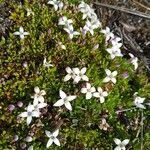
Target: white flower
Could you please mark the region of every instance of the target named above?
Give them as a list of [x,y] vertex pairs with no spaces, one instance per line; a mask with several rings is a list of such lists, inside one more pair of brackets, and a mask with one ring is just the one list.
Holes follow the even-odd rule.
[[68,25],[70,26],[64,28],[64,29],[69,35],[70,39],[74,38],[73,37],[73,36],[80,35],[80,33],[76,31],[75,32],[72,25]]
[[58,25],[64,25],[66,27],[70,26],[73,22],[71,19],[67,19],[67,18],[68,17],[64,16],[60,18],[59,19]]
[[[112,39],[111,40],[112,45],[114,45],[118,44],[119,41],[120,43],[121,39],[120,37],[116,37],[116,36]],[[122,45],[121,43],[121,45],[120,48]]]
[[35,93],[34,96],[30,97],[35,99],[34,100],[33,103],[36,104],[34,103],[38,104],[38,102],[39,102],[43,103],[44,101],[44,97],[42,96],[46,95],[46,94],[45,90],[42,90],[40,91],[39,87],[36,86],[34,89]]
[[20,30],[13,33],[15,35],[19,35],[21,39],[24,39],[25,35],[29,35],[29,33],[28,32],[24,32],[24,30],[22,26],[18,29]]
[[117,146],[114,150],[125,150],[126,149],[125,146],[129,143],[129,139],[126,139],[121,142],[121,140],[116,138],[115,137],[114,142],[115,142]]
[[116,79],[115,76],[117,75],[117,71],[115,71],[111,72],[109,69],[105,69],[106,75],[107,75],[105,79],[102,81],[106,83],[107,82],[111,81],[115,84],[116,83]]
[[139,97],[140,96],[135,96],[134,103],[134,104],[137,108],[146,109],[145,107],[142,103],[144,102],[145,98]]
[[89,81],[89,78],[85,75],[86,71],[86,67],[84,67],[84,69],[83,67],[80,71],[79,68],[73,68],[73,72],[74,72],[76,76],[74,78],[74,83],[78,83],[80,80]]
[[102,118],[101,123],[99,126],[100,129],[106,131],[108,131],[106,130],[110,127],[108,123],[107,123],[105,118]]
[[53,5],[56,12],[58,9],[62,9],[64,5],[63,2],[62,2],[58,0],[49,0],[48,3],[49,4]]
[[34,106],[30,104],[29,104],[27,108],[27,111],[20,114],[19,116],[22,117],[27,117],[27,125],[29,125],[31,123],[32,119],[32,117],[39,117],[40,113],[39,115],[39,112],[34,110]]
[[88,18],[92,18],[93,16],[96,17],[97,17],[97,16],[94,11],[94,9],[92,9],[89,5],[82,1],[79,5],[78,7],[79,11],[83,13],[83,17],[82,18],[83,20],[88,17]]
[[91,87],[91,84],[90,83],[86,83],[86,87],[81,89],[81,93],[87,94],[86,95],[86,99],[91,99],[93,95],[93,94],[96,90],[95,87]]
[[26,142],[31,142],[33,140],[31,136],[27,136],[25,139]]
[[61,90],[60,89],[59,94],[61,98],[62,99],[60,99],[53,105],[56,106],[60,106],[65,105],[66,108],[71,111],[72,109],[72,105],[71,107],[70,101],[74,100],[76,97],[75,95],[70,96],[72,95],[68,96]]
[[27,12],[27,16],[34,15],[34,13],[31,9],[27,8],[26,10]]
[[65,69],[68,74],[64,77],[64,80],[65,82],[71,79],[71,78],[74,79],[75,75],[74,71],[69,67],[68,67]]
[[52,67],[54,65],[50,64],[50,62],[48,62],[47,63],[46,58],[44,58],[43,63],[44,66],[47,67]]
[[117,56],[118,56],[122,57],[123,56],[119,47],[117,47],[121,45],[116,45],[114,46],[110,47],[112,48],[107,48],[106,51],[110,54],[111,58],[112,59],[113,59]]
[[27,149],[29,150],[33,150],[33,145],[32,145]]
[[97,27],[93,24],[88,20],[87,19],[85,26],[83,28],[85,34],[89,31],[93,36],[94,32],[93,30]]
[[53,142],[57,145],[60,146],[60,143],[58,139],[57,138],[59,131],[58,129],[52,133],[51,132],[46,130],[45,133],[49,139],[46,146],[48,149],[50,145],[51,146]]
[[134,66],[134,70],[136,70],[138,67],[138,58],[133,55],[134,54],[129,53],[129,54],[131,58],[130,60],[131,62]]
[[92,95],[95,97],[99,98],[100,99],[100,103],[104,103],[106,95],[107,97],[108,95],[107,91],[103,91],[101,87],[98,87],[97,90],[99,92],[96,92]]
[[107,28],[105,30],[101,30],[101,31],[106,37],[106,43],[109,39],[113,38],[112,39],[114,38],[114,34],[111,32],[109,27],[105,27]]

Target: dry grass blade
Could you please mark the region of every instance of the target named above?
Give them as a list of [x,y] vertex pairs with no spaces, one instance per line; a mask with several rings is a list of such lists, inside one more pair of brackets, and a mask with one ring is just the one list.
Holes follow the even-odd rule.
[[106,7],[112,9],[123,12],[134,15],[145,18],[150,19],[150,15],[143,13],[139,11],[136,11],[125,8],[115,6],[101,3],[95,2],[92,3],[98,6]]

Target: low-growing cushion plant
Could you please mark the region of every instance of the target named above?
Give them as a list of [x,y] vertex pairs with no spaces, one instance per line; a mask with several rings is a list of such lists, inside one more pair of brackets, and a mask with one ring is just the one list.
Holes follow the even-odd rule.
[[43,150],[48,149],[72,150],[93,149],[105,150],[118,149],[148,149],[150,137],[149,130],[149,111],[150,85],[148,75],[141,62],[132,54],[125,56],[121,51],[121,39],[113,34],[108,28],[104,29],[90,5],[83,2],[73,1],[72,5],[71,1],[43,0],[36,0],[28,1],[26,0],[22,3],[12,0],[8,6],[11,11],[9,18],[13,23],[9,30],[7,35],[1,37],[1,66],[0,70],[1,76],[0,83],[0,149],[8,150],[27,149]]

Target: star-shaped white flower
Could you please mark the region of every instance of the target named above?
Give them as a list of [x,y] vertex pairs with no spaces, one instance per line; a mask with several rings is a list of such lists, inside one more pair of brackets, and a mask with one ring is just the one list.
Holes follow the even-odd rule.
[[47,67],[52,67],[53,65],[49,62],[46,61],[46,58],[44,58],[43,63],[44,66]]
[[64,77],[64,80],[65,82],[71,79],[71,78],[74,79],[75,75],[74,71],[69,67],[68,67],[65,69],[68,74]]
[[105,83],[111,81],[115,84],[116,83],[116,79],[117,71],[113,71],[112,73],[109,69],[105,69],[106,75],[107,75],[103,81]]
[[71,103],[69,103],[77,97],[75,95],[71,95],[67,96],[61,89],[59,92],[59,94],[61,98],[61,99],[58,100],[58,101],[53,105],[57,107],[60,106],[65,105],[66,108],[71,111],[72,109]]
[[102,32],[106,37],[106,43],[109,39],[113,38],[112,39],[114,38],[114,34],[111,32],[109,27],[105,27],[107,28],[103,30],[101,30],[101,34]]
[[25,109],[27,110],[19,115],[21,117],[27,117],[27,122],[26,120],[27,124],[28,125],[31,123],[32,119],[32,117],[39,117],[40,113],[39,112],[34,110],[34,106],[30,104],[29,104],[27,108]]
[[107,91],[102,91],[104,90],[100,87],[98,87],[97,90],[99,92],[96,92],[92,95],[95,97],[99,98],[100,99],[100,103],[104,103],[105,99],[105,97],[109,96],[108,95]]
[[74,31],[74,29],[72,25],[68,25],[70,26],[64,28],[65,31],[69,34],[69,38],[72,39],[74,36],[79,35],[80,35],[80,33],[76,31]]
[[46,147],[49,148],[49,146],[53,145],[51,144],[54,143],[59,146],[60,146],[60,143],[57,137],[59,133],[59,130],[58,129],[52,133],[51,132],[46,130],[45,133],[49,139],[47,143]]
[[134,65],[134,69],[135,71],[138,67],[138,58],[133,55],[134,54],[129,53],[129,56],[132,58],[130,59],[131,63]]
[[145,98],[139,97],[140,96],[135,96],[134,103],[134,104],[137,108],[146,109],[145,107],[142,103],[144,102]]
[[81,93],[87,94],[86,95],[86,99],[91,99],[93,95],[93,94],[96,90],[95,87],[91,87],[91,84],[90,83],[86,83],[86,87],[85,87],[81,89]]
[[34,15],[34,13],[31,9],[27,8],[26,10],[27,12],[27,16]]
[[66,27],[70,26],[73,22],[71,19],[67,19],[67,17],[66,16],[62,16],[64,17],[59,18],[58,25],[64,25]]
[[44,101],[44,97],[42,96],[46,95],[46,94],[45,90],[41,90],[41,92],[38,86],[37,85],[34,89],[35,94],[33,94],[35,95],[30,98],[34,98],[33,104],[34,103],[38,104],[38,102],[39,102],[43,103]]
[[119,44],[118,46],[117,44],[111,47],[112,48],[107,48],[106,51],[110,54],[111,58],[112,59],[113,59],[117,56],[118,57],[122,57],[123,56],[119,47],[117,47],[121,45]]
[[116,144],[117,145],[114,150],[125,150],[126,149],[125,146],[129,143],[129,139],[126,139],[122,141],[119,139],[115,138],[114,141]]
[[82,18],[83,20],[87,18],[97,17],[96,12],[95,14],[94,9],[89,6],[89,5],[82,1],[79,5],[78,7],[79,11],[83,13],[83,17]]
[[83,67],[80,71],[79,68],[73,68],[73,72],[74,72],[76,76],[74,78],[74,83],[77,83],[81,80],[85,81],[89,81],[89,78],[85,75],[86,71],[86,67],[84,67],[84,69]]
[[25,35],[29,35],[29,33],[28,32],[24,32],[24,30],[22,26],[18,29],[20,30],[13,33],[15,35],[19,35],[21,39],[24,39],[25,37]]
[[48,3],[49,4],[53,5],[56,12],[58,9],[62,9],[64,5],[63,2],[62,2],[58,0],[49,0]]

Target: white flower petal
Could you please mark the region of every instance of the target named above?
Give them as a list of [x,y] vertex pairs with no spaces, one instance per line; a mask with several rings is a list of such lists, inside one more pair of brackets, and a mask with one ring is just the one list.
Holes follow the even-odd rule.
[[129,139],[126,139],[122,141],[122,143],[125,147],[129,142]]
[[40,91],[40,90],[38,86],[37,85],[34,89],[34,91],[37,95]]
[[23,27],[21,26],[19,29],[20,33],[23,33],[24,31]]
[[63,99],[67,97],[67,96],[61,89],[59,92],[60,97]]
[[103,82],[106,83],[110,81],[111,80],[110,77],[105,77],[107,78],[104,78]]
[[67,74],[64,78],[64,82],[65,82],[71,79],[71,75],[69,74]]
[[100,103],[104,103],[105,99],[105,98],[101,96],[100,99]]
[[121,140],[116,138],[115,137],[114,142],[118,145],[122,144],[121,143]]
[[87,81],[89,81],[89,79],[86,75],[82,75],[82,80]]
[[85,68],[87,67],[85,67],[81,69],[81,73],[84,74],[85,74],[87,69]]
[[77,75],[81,74],[80,73],[80,72],[79,68],[73,68],[73,72]]
[[74,83],[78,83],[81,79],[81,77],[79,76],[75,76],[74,81]]
[[70,102],[65,102],[65,107],[69,110],[71,111],[72,110],[72,106],[71,106]]
[[32,120],[32,116],[28,116],[27,119],[27,125],[29,125],[30,124]]
[[92,93],[96,91],[95,87],[92,87],[91,90]]
[[17,31],[12,34],[16,35],[20,35],[20,32]]
[[24,35],[22,33],[20,36],[21,39],[24,39]]
[[64,100],[62,99],[58,100],[53,106],[54,106],[58,107],[63,105],[64,104]]
[[86,95],[86,99],[91,99],[92,97],[92,93],[91,92],[87,92]]
[[19,116],[22,117],[27,117],[28,115],[28,113],[26,112],[21,113]]
[[117,74],[117,71],[113,71],[112,74],[114,76],[118,75]]
[[32,116],[37,117],[39,117],[40,113],[39,111],[33,111],[32,114]]
[[58,129],[56,130],[51,134],[55,137],[57,137],[59,133],[59,129]]
[[74,96],[68,96],[67,99],[68,101],[72,101],[72,100],[76,99],[77,96],[73,95]]
[[46,130],[45,129],[45,134],[48,135],[46,136],[50,138],[52,135],[50,131]]
[[116,81],[116,78],[111,78],[111,80],[115,85]]
[[116,146],[114,150],[123,150],[119,147],[121,146],[117,146],[117,148]]
[[99,98],[100,97],[99,92],[95,92],[94,94],[93,92],[93,96]]
[[49,148],[49,146],[51,146],[53,142],[54,141],[50,138],[47,143],[46,147]]
[[69,67],[68,67],[65,69],[68,74],[72,73],[72,69]]
[[109,69],[105,69],[105,71],[108,77],[109,76],[111,75],[111,71]]
[[81,93],[87,93],[87,88],[82,88],[81,91]]
[[58,139],[56,138],[55,137],[54,142],[55,144],[59,146],[60,146],[60,143]]

